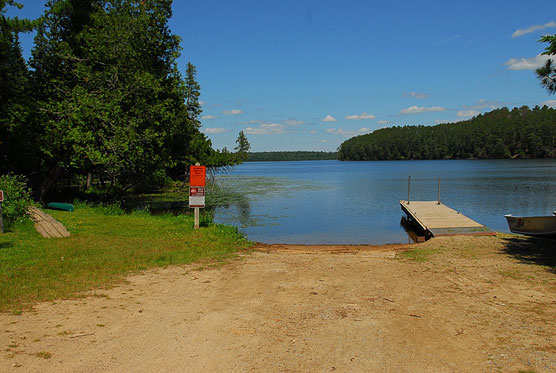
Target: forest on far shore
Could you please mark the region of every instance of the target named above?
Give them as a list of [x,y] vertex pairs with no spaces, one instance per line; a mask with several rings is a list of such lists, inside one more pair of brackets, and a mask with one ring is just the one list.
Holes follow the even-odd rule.
[[264,152],[248,152],[246,162],[278,161],[297,161],[320,160],[337,160],[337,152],[311,151],[266,151]]
[[343,142],[338,149],[338,159],[362,161],[369,160],[439,159],[468,159],[472,158],[489,159],[518,158],[556,158],[556,110],[545,106],[532,108],[523,106],[511,110],[505,107],[481,114],[471,119],[455,123],[448,123],[431,126],[398,126],[380,129],[369,134],[357,136]]

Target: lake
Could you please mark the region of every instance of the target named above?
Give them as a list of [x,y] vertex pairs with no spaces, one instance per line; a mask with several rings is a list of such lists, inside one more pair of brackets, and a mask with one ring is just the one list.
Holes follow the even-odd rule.
[[398,200],[407,199],[408,189],[408,176],[411,176],[411,200],[437,200],[438,178],[440,178],[440,198],[443,203],[495,231],[509,232],[503,214],[526,215],[550,215],[556,208],[556,160],[433,160],[429,161],[382,161],[360,162],[320,161],[292,162],[251,162],[242,164],[226,174],[217,176],[217,183],[221,189],[236,196],[232,201],[214,210],[214,222],[237,225],[251,240],[268,243],[331,244],[380,244],[409,242],[408,234],[400,222],[403,215]]

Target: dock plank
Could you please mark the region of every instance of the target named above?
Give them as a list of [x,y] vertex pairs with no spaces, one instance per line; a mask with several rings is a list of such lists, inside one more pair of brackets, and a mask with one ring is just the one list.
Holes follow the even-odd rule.
[[56,220],[50,215],[45,213],[39,209],[35,207],[29,207],[29,215],[35,223],[35,228],[43,237],[48,238],[56,238],[69,237],[70,233],[62,223]]
[[455,210],[443,204],[436,201],[407,201],[401,200],[400,205],[402,209],[407,215],[412,220],[420,226],[424,231],[429,233],[434,236],[444,235],[465,234],[495,234],[483,225],[469,218]]

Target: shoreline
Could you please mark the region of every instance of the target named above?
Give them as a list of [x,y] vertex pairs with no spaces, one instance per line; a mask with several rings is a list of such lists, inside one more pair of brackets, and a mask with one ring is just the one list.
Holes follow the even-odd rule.
[[294,252],[298,251],[301,252],[305,251],[316,252],[342,252],[375,251],[389,251],[393,250],[398,251],[402,251],[410,249],[415,246],[422,243],[405,243],[379,244],[375,245],[371,244],[298,244],[276,243],[271,244],[259,242],[256,242],[252,249],[260,251],[290,251]]

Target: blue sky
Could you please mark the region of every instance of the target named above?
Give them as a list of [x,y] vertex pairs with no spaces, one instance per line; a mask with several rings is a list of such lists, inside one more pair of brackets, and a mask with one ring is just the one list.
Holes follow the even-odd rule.
[[[425,125],[462,120],[497,107],[546,104],[556,107],[556,98],[541,88],[534,74],[534,68],[542,62],[544,45],[537,42],[541,35],[556,34],[556,1],[380,1],[210,1],[174,1],[171,30],[183,38],[179,67],[184,72],[188,60],[197,66],[203,104],[203,130],[217,148],[233,148],[239,131],[244,130],[254,151],[289,150],[316,150],[333,151],[347,138],[388,126],[421,124]],[[25,5],[23,10],[11,9],[8,15],[33,18],[44,12],[44,0],[19,0]],[[21,40],[27,57],[32,44],[32,35],[24,35]]]

